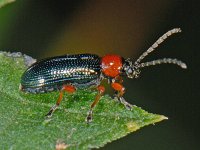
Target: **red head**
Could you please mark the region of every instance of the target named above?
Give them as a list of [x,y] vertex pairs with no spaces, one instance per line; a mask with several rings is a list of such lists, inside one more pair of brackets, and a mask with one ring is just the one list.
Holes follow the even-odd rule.
[[123,58],[121,56],[112,54],[108,54],[108,55],[103,56],[101,60],[101,66],[103,74],[109,77],[113,77],[113,78],[118,76],[119,75],[120,75],[123,65],[123,60],[122,62]]
[[150,53],[154,51],[157,46],[161,43],[168,37],[175,33],[181,32],[182,31],[178,28],[176,28],[174,29],[169,31],[162,36],[146,51],[134,62],[133,62],[129,59],[123,59],[121,56],[117,55],[113,55],[109,54],[102,57],[101,62],[102,73],[106,76],[109,77],[114,78],[120,75],[125,75],[129,78],[136,78],[138,77],[140,73],[140,69],[144,67],[152,66],[160,64],[174,64],[179,66],[184,69],[188,68],[187,67],[186,64],[179,60],[170,58],[167,58],[155,60],[148,62],[141,63],[142,60]]

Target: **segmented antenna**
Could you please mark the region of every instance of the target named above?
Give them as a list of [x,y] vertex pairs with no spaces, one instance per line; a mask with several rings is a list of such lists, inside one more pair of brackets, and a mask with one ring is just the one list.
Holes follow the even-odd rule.
[[170,58],[165,58],[161,59],[155,60],[152,61],[139,64],[138,65],[137,67],[140,68],[150,66],[161,64],[165,63],[168,64],[175,64],[179,66],[184,69],[188,68],[187,67],[187,65],[183,62],[179,60]]
[[[139,65],[139,64],[141,61],[143,59],[150,53],[154,51],[162,42],[170,36],[175,33],[177,33],[181,32],[181,29],[179,28],[175,28],[171,30],[170,30],[161,36],[150,48],[146,51],[136,60],[134,64],[135,64],[135,66]],[[150,63],[149,65],[153,62],[157,64],[164,63],[165,63],[165,62],[166,60],[166,58],[164,61],[160,60],[155,60],[157,61],[148,62]],[[171,63],[174,62],[174,65],[175,64],[179,64],[177,63],[176,63],[173,61],[169,61],[170,60],[171,60],[173,59],[168,59],[168,61],[168,62],[166,62],[167,63]],[[144,62],[143,65],[145,64]],[[147,66],[146,64],[145,66]],[[141,64],[140,65],[141,67]]]

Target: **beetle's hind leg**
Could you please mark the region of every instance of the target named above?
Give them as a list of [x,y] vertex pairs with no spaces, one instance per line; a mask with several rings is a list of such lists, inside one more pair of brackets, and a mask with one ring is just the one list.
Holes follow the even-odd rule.
[[53,113],[58,107],[59,106],[61,101],[62,101],[63,97],[63,90],[61,90],[60,93],[59,97],[55,105],[52,106],[49,111],[45,116],[47,117],[51,117]]
[[71,85],[64,85],[61,90],[60,93],[59,98],[57,100],[56,104],[53,106],[51,108],[47,114],[44,116],[49,117],[51,117],[54,111],[57,109],[61,102],[63,98],[63,95],[64,91],[69,92],[67,93],[72,93],[76,91],[75,87]]
[[93,110],[96,105],[99,101],[101,97],[105,91],[105,90],[104,86],[100,85],[97,87],[98,93],[95,98],[95,99],[92,104],[91,103],[90,110],[89,109],[88,114],[86,118],[86,122],[89,123],[93,120],[92,119]]
[[126,109],[131,110],[132,110],[132,105],[126,101],[123,97],[124,93],[125,93],[125,89],[120,83],[114,82],[112,83],[111,84],[112,88],[114,89],[116,93],[115,94],[114,96],[118,99],[119,102],[123,104],[126,108]]

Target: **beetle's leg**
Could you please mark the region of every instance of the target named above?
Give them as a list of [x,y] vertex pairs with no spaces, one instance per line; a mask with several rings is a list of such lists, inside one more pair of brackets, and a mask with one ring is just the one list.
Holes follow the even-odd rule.
[[92,104],[91,103],[90,110],[89,109],[88,114],[86,119],[87,123],[90,123],[92,120],[93,109],[99,101],[101,97],[105,91],[105,90],[104,86],[100,85],[97,87],[98,93],[95,98],[95,99]]
[[51,117],[53,113],[57,108],[59,106],[61,101],[62,101],[63,95],[63,90],[61,90],[60,93],[59,98],[57,100],[56,104],[52,106],[48,113],[46,115],[47,117]]
[[116,96],[120,103],[121,103],[129,110],[133,109],[132,108],[132,105],[127,102],[126,101],[123,97],[124,93],[125,93],[125,89],[122,84],[116,82],[112,82],[114,83],[111,83],[112,88],[116,91],[117,91],[117,92]]
[[114,83],[116,81],[120,84],[124,83],[123,82],[123,78],[121,76],[117,76],[114,80]]
[[51,107],[50,111],[46,114],[47,117],[51,117],[54,111],[57,109],[61,102],[63,98],[63,92],[65,91],[69,93],[72,93],[76,91],[74,90],[76,90],[74,86],[70,85],[64,85],[61,90],[60,92],[59,99],[58,97],[57,101],[55,105]]

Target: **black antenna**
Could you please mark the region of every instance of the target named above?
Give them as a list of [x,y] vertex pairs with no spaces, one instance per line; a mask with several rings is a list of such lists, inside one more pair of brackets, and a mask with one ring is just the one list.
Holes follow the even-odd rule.
[[187,65],[181,61],[176,59],[169,58],[165,58],[151,61],[150,62],[140,63],[141,61],[142,60],[150,53],[154,51],[162,42],[170,36],[176,33],[182,32],[180,28],[175,28],[171,30],[170,30],[161,36],[153,45],[138,58],[135,62],[133,66],[137,67],[135,68],[140,68],[153,65],[161,64],[165,63],[178,65],[179,66],[184,69],[188,68],[187,67]]
[[184,69],[187,69],[187,65],[183,62],[179,60],[170,58],[165,58],[161,59],[155,60],[152,61],[139,64],[138,65],[137,67],[140,68],[150,66],[161,64],[165,64],[163,63],[168,64],[174,64],[179,66]]

